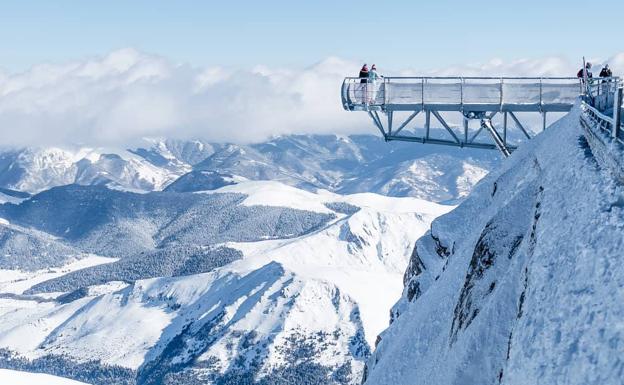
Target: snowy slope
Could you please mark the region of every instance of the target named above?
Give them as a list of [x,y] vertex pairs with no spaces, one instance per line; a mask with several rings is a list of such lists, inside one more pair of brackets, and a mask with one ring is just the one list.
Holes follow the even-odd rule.
[[[161,383],[187,383],[194,377],[212,378],[219,383],[241,383],[252,378],[257,381],[300,378],[317,383],[358,384],[365,363],[378,335],[387,323],[389,308],[401,292],[401,278],[416,238],[427,230],[431,221],[451,208],[412,198],[392,198],[371,194],[340,195],[324,191],[313,193],[274,182],[249,181],[194,195],[221,193],[246,194],[242,204],[251,207],[258,205],[278,206],[291,210],[307,210],[335,217],[317,230],[291,237],[250,242],[226,242],[224,246],[242,251],[244,258],[208,273],[97,285],[64,297],[56,293],[39,293],[26,297],[0,298],[0,346],[30,358],[61,354],[76,361],[100,360],[107,365],[118,365],[134,370],[140,384]],[[40,279],[32,276],[30,284],[39,284]],[[49,301],[50,296],[67,300]],[[19,285],[19,292],[26,291],[25,285]]]
[[7,203],[19,204],[21,202],[29,198],[30,194],[0,187],[0,204]]
[[34,270],[58,267],[63,265],[70,261],[82,258],[84,255],[78,250],[74,249],[57,238],[46,233],[12,224],[7,220],[0,217],[0,269],[19,269],[31,271]]
[[82,385],[86,384],[85,383],[49,375],[45,374],[23,372],[4,369],[0,369],[0,382],[4,385]]
[[621,327],[624,314],[624,269],[621,260],[624,251],[622,196],[624,192],[608,171],[600,169],[584,139],[576,107],[570,114],[520,149],[498,170],[484,179],[458,208],[434,222],[430,231],[418,241],[405,275],[403,295],[393,309],[393,323],[383,334],[379,347],[368,362],[366,385],[431,384],[621,384],[624,370],[624,335]]

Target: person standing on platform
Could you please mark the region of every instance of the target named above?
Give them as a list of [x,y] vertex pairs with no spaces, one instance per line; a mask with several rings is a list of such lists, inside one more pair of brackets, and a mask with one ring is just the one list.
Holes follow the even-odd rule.
[[373,64],[368,74],[369,84],[370,89],[371,87],[370,94],[370,99],[369,103],[375,104],[377,96],[378,91],[380,87],[379,80],[383,78],[382,76],[377,73],[377,69],[375,64]]

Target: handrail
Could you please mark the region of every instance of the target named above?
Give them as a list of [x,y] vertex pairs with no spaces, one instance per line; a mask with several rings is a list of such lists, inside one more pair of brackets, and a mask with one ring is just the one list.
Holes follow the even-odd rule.
[[538,111],[554,110],[558,111],[570,109],[579,95],[583,93],[584,84],[581,79],[574,77],[468,77],[433,76],[413,77],[403,76],[401,77],[383,77],[375,81],[365,77],[348,77],[344,79],[342,91],[343,105],[346,110],[388,110],[410,106],[443,105],[449,106],[480,105],[511,106],[523,106],[530,105]]
[[610,124],[614,124],[614,122],[613,118],[608,116],[604,114],[594,107],[589,104],[585,103],[587,104],[584,104],[584,108],[596,117]]
[[624,146],[624,123],[621,118],[623,101],[622,98],[623,88],[622,79],[615,77],[611,78],[602,78],[596,79],[590,84],[581,104],[582,112],[582,117],[587,125],[604,132],[610,137]]
[[[399,79],[403,80],[408,79],[421,80],[419,79],[448,80],[458,79],[477,80],[498,80],[502,79],[515,80],[538,80],[542,79],[547,80],[569,80],[577,82],[581,82],[581,79],[574,77],[550,77],[546,76],[542,77],[519,77],[509,76],[497,77],[459,76],[422,76],[418,77],[414,76],[383,76],[383,79],[390,80],[395,79]],[[345,80],[358,80],[367,79],[366,77],[362,78],[358,77],[346,77]],[[600,78],[603,79],[611,79],[609,78]],[[599,79],[598,77],[593,80]]]

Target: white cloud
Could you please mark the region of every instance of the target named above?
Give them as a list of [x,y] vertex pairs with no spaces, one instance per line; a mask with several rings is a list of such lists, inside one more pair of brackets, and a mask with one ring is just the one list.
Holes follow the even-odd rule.
[[[331,133],[346,134],[373,131],[364,114],[353,114],[342,111],[339,88],[343,77],[356,74],[361,64],[332,57],[305,69],[274,68],[259,65],[251,70],[235,71],[220,67],[198,68],[173,63],[162,57],[141,53],[131,48],[110,53],[106,56],[60,65],[38,65],[25,72],[16,74],[0,73],[0,145],[62,145],[66,144],[105,145],[127,144],[147,136],[162,136],[182,138],[200,138],[212,141],[252,142],[262,140],[273,135],[293,133]],[[398,70],[395,74],[408,75],[574,75],[577,65],[561,58],[546,58],[535,60],[519,60],[507,63],[495,59],[486,63],[435,70]],[[624,72],[624,53],[610,59],[615,73]]]

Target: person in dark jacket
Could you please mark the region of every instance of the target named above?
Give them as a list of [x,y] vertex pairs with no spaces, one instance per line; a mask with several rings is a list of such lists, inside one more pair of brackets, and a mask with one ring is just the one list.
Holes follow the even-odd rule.
[[578,70],[577,77],[582,79],[585,78],[585,73],[587,74],[587,78],[590,79],[594,76],[593,75],[590,70],[591,70],[592,64],[589,62],[587,62],[585,66],[585,68],[581,68],[579,71]]
[[367,65],[368,64],[364,64],[361,69],[359,73],[360,83],[362,83],[356,89],[356,98],[361,99],[362,104],[368,104],[368,85],[369,71]]
[[609,64],[605,64],[600,73],[599,76],[602,78],[612,77],[612,72],[608,65]]
[[367,64],[364,64],[361,69],[359,73],[359,78],[362,78],[361,83],[366,83],[369,75]]

